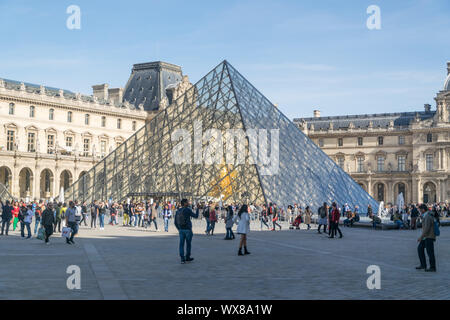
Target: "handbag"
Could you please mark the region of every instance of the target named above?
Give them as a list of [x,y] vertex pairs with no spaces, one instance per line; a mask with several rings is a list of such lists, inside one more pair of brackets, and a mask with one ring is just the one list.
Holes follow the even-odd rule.
[[37,239],[42,240],[46,239],[45,238],[45,228],[41,226],[38,231]]
[[62,234],[61,236],[65,238],[69,238],[71,233],[71,228],[69,227],[64,227],[62,230]]

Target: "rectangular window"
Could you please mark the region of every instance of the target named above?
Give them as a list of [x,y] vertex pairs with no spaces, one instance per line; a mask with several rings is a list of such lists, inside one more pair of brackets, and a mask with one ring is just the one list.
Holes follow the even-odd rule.
[[33,152],[37,151],[35,149],[35,133],[28,133],[28,149],[27,147],[28,152]]
[[136,129],[136,121],[133,121],[132,124],[132,130],[135,131]]
[[384,140],[382,136],[381,136],[379,137],[378,138],[378,145],[383,145],[383,141],[384,143],[383,139]]
[[85,117],[85,125],[89,125],[89,114],[86,114]]
[[101,126],[104,127],[106,126],[106,117],[104,116],[102,116],[101,121]]
[[428,171],[432,171],[433,169],[433,154],[426,154],[426,170]]
[[429,133],[427,135],[427,143],[431,143],[432,141],[432,135],[433,134]]
[[72,121],[72,113],[70,110],[67,114],[67,122],[71,123]]
[[117,119],[117,129],[121,129],[121,119]]
[[50,109],[49,112],[49,120],[54,120],[54,109]]
[[7,151],[14,151],[15,137],[15,131],[11,130],[8,130],[7,133]]
[[322,148],[324,145],[324,139],[320,139],[318,140],[319,146],[320,147]]
[[362,157],[357,157],[357,172],[364,172],[364,158]]
[[383,172],[384,170],[384,157],[380,156],[377,159],[377,171],[379,172]]
[[406,169],[406,156],[402,155],[400,156],[398,156],[398,171],[405,171]]
[[66,147],[67,147],[71,148],[73,144],[73,137],[71,136],[67,136],[66,139]]
[[90,140],[90,139],[85,138],[83,141],[83,154],[86,158],[89,154]]
[[404,145],[405,141],[405,137],[403,136],[399,136],[398,139],[398,144],[400,145]]
[[47,140],[47,153],[49,154],[53,154],[54,152],[55,140],[55,136],[53,135],[48,135]]
[[363,144],[363,138],[362,137],[358,137],[358,146],[362,146]]
[[344,157],[339,157],[338,160],[338,165],[343,169],[344,169],[345,159]]
[[343,146],[343,138],[338,138],[338,145],[339,147]]
[[9,106],[9,115],[14,115],[15,107],[14,103],[10,103]]
[[107,141],[103,140],[101,142],[101,152],[102,156],[105,156],[106,154],[106,142]]

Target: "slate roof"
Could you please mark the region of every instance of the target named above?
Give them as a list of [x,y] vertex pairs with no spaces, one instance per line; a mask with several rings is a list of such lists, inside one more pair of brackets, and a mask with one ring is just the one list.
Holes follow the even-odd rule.
[[327,130],[331,121],[333,124],[333,129],[347,129],[352,122],[354,127],[356,129],[368,128],[371,121],[373,128],[378,128],[389,127],[390,122],[393,121],[394,127],[400,128],[408,126],[411,122],[413,122],[416,116],[422,121],[425,120],[430,119],[435,115],[436,111],[428,111],[407,112],[399,113],[366,114],[358,115],[337,116],[325,117],[297,118],[293,122],[298,123],[305,121],[310,129],[312,123],[314,126],[314,131]]
[[181,67],[171,64],[159,61],[155,62],[137,64],[133,65],[132,73],[124,90],[124,94],[123,99],[133,105],[138,109],[142,109],[146,111],[151,111],[158,110],[161,101],[164,97],[169,99],[166,94],[166,89],[170,86],[172,86],[181,81],[183,77]]

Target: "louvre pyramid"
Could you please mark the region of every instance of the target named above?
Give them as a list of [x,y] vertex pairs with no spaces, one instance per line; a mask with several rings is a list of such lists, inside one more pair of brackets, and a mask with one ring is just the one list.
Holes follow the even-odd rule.
[[[207,199],[221,199],[227,202],[250,202],[259,204],[274,202],[282,206],[297,203],[317,208],[322,203],[335,201],[340,205],[347,203],[365,208],[370,203],[375,209],[378,203],[368,194],[298,128],[225,60],[200,80],[115,150],[99,162],[86,174],[65,191],[65,199],[75,199],[87,201],[112,199],[118,201],[131,197],[141,196],[145,198],[155,197],[172,198],[186,197],[192,200]],[[245,161],[240,163],[225,161],[225,157],[213,163],[196,162],[195,146],[187,150],[194,161],[179,163],[173,160],[173,150],[184,138],[173,141],[172,133],[182,128],[194,138],[194,126],[200,122],[204,133],[208,129],[219,129],[222,133],[228,129],[241,130],[267,130],[270,155],[279,153],[275,174],[266,168],[274,163],[264,164],[258,161],[258,153],[252,152],[252,139],[245,136],[243,149],[245,154]],[[217,149],[211,149],[215,141],[214,137],[205,138],[199,140],[203,150],[212,150],[212,156],[216,154]],[[274,138],[271,130],[277,130],[280,143],[271,145]],[[186,140],[191,146],[194,139]]]

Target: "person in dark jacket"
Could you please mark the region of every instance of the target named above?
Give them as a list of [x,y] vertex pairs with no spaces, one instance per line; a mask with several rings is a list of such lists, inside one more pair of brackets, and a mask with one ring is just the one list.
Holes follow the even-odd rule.
[[411,218],[410,227],[413,231],[414,230],[417,228],[417,224],[416,223],[419,216],[419,212],[416,206],[413,204],[412,206],[410,218]]
[[0,235],[4,235],[5,228],[6,226],[6,235],[8,235],[10,224],[12,217],[12,212],[13,208],[10,204],[10,202],[11,201],[7,200],[5,205],[0,199],[0,203],[2,206],[2,222],[1,233]]
[[53,229],[55,221],[54,209],[53,208],[53,203],[49,202],[47,205],[46,209],[43,211],[42,216],[41,224],[45,229],[45,243],[49,245],[49,239],[50,237],[53,233]]
[[341,230],[339,229],[339,225],[340,213],[338,208],[335,202],[333,202],[332,207],[331,217],[330,221],[331,229],[331,233],[329,237],[330,238],[334,238],[335,234],[336,236],[338,231],[339,234],[339,238],[342,238],[343,236]]
[[[198,206],[195,214],[189,206],[189,201],[186,199],[182,199],[181,202],[182,208],[178,209],[175,215],[175,225],[179,233],[179,252],[181,259],[181,264],[194,260],[191,256],[191,243],[193,235],[192,228],[191,217],[198,218],[199,212]],[[184,244],[186,241],[186,256],[184,250]]]

